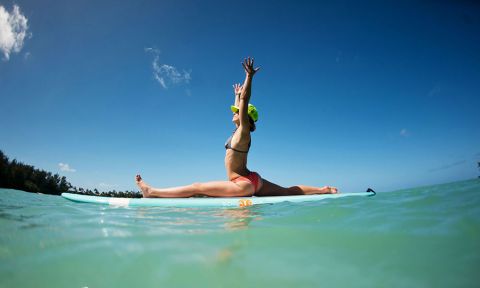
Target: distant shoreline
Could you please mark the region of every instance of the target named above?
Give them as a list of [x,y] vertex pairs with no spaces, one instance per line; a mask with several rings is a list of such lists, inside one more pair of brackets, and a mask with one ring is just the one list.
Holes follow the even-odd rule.
[[86,195],[110,197],[141,198],[143,197],[141,193],[137,191],[118,191],[114,190],[110,191],[98,191],[97,189],[91,190],[73,186],[67,181],[66,177],[43,170],[37,169],[31,165],[25,164],[14,159],[10,161],[8,157],[0,149],[0,188],[13,189],[33,193],[39,193],[58,196],[65,192]]

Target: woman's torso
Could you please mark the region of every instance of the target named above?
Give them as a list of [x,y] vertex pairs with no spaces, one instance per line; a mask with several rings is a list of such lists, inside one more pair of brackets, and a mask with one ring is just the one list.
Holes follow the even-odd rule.
[[234,179],[240,176],[245,176],[249,174],[249,170],[247,168],[247,157],[251,142],[250,131],[244,132],[242,133],[241,129],[236,129],[231,137],[227,141],[225,145],[226,149],[225,164],[227,175],[230,180]]

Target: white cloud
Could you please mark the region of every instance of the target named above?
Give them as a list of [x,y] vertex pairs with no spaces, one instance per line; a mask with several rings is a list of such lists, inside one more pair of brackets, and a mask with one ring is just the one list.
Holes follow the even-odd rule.
[[60,163],[58,164],[61,171],[70,172],[76,172],[76,169],[71,168],[69,165],[69,164],[64,163]]
[[403,130],[402,128],[399,134],[401,135],[399,136],[406,137],[410,136],[410,133],[407,129],[403,128]]
[[166,89],[171,85],[175,85],[184,83],[187,84],[191,81],[191,71],[186,71],[184,70],[180,72],[176,67],[169,65],[165,64],[161,64],[159,56],[160,52],[158,49],[152,48],[145,48],[145,51],[154,55],[154,58],[152,64],[153,73],[154,79],[158,81],[161,86]]
[[0,5],[0,49],[4,56],[4,59],[9,60],[11,53],[16,53],[20,52],[23,46],[25,38],[31,37],[31,34],[27,34],[28,26],[28,19],[22,14],[21,14],[19,6],[15,5],[13,6],[13,10],[9,13],[4,7]]
[[161,53],[160,52],[159,50],[155,48],[148,47],[146,48],[145,49],[146,52]]

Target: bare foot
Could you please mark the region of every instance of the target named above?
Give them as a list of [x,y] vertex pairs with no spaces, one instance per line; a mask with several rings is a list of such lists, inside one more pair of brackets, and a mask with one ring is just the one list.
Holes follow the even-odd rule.
[[338,193],[338,189],[335,187],[327,186],[323,186],[325,187],[320,188],[320,194],[336,194]]
[[140,175],[136,175],[135,179],[136,181],[137,186],[141,189],[142,193],[144,198],[149,198],[150,194],[151,187],[145,183]]

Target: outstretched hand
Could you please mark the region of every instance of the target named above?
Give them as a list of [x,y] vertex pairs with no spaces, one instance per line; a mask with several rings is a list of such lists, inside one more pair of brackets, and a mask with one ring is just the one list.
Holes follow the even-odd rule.
[[238,84],[234,84],[233,86],[234,90],[234,94],[237,95],[241,94],[242,90],[242,85]]
[[249,76],[253,76],[260,68],[261,67],[254,68],[254,59],[249,57],[243,60],[245,61],[241,63],[248,77]]

